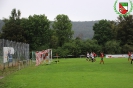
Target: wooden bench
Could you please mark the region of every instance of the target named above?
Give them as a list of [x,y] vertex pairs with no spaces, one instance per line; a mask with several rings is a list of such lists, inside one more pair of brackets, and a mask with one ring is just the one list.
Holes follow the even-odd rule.
[[86,55],[80,55],[80,59],[82,57],[86,57]]
[[73,57],[75,55],[67,55],[67,57]]
[[53,56],[53,58],[56,58],[61,56]]

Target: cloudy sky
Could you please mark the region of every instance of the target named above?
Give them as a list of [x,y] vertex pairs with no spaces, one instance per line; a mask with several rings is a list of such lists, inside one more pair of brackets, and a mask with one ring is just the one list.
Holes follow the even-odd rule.
[[[70,20],[75,21],[91,21],[104,19],[111,20],[116,20],[118,16],[118,14],[116,14],[113,7],[116,0],[0,0],[0,19],[7,18],[8,18],[13,8],[17,8],[16,9],[21,11],[21,17],[26,17],[26,19],[29,15],[33,15],[35,14],[39,15],[41,14],[45,14],[49,20],[53,21],[56,16],[60,14],[64,14],[68,16]],[[129,2],[129,0],[118,0],[116,7],[118,10],[118,3],[121,2]],[[131,7],[130,2],[128,8],[130,8]],[[130,13],[133,14],[133,12]],[[133,0],[132,1],[133,3]]]

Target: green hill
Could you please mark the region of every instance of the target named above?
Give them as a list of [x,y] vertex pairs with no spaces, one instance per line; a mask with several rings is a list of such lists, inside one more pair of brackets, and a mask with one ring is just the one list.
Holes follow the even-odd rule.
[[[73,38],[80,37],[82,39],[89,39],[87,38],[92,39],[93,35],[94,35],[93,26],[96,22],[99,22],[97,21],[72,21],[72,29],[74,32]],[[3,24],[4,26],[4,23],[1,19],[0,22],[0,29],[1,31]]]
[[72,22],[72,26],[73,24],[72,29],[73,31],[74,29],[74,35],[73,36],[74,38],[79,37],[83,39],[89,39],[87,38],[92,39],[93,35],[94,35],[93,26],[94,24],[98,22],[99,21],[82,21],[80,22]]

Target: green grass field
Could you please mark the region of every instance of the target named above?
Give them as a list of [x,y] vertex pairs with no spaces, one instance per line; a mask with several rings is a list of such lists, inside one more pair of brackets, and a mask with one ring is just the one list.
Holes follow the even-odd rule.
[[108,59],[104,58],[105,64],[99,64],[100,60],[101,59],[97,58],[97,61],[92,63],[93,62],[87,62],[85,58],[74,58],[72,59],[60,59],[60,61],[57,65],[54,61],[53,63],[49,65],[43,64],[39,66],[30,66],[19,71],[13,72],[12,74],[8,75],[2,79],[0,79],[0,88],[133,88],[133,64],[129,64],[131,63],[125,58],[120,58]]

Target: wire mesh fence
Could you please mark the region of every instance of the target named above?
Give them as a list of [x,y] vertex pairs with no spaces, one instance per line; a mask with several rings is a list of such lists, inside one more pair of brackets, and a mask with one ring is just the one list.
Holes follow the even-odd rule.
[[[13,68],[13,67],[17,69],[21,69],[23,67],[28,65],[29,63],[29,59],[30,61],[29,56],[29,44],[18,42],[11,41],[3,39],[0,39],[0,68],[1,72],[5,70],[3,69],[9,68]],[[3,49],[5,47],[12,47],[14,50],[14,54],[12,54],[12,61],[8,62],[10,61],[4,62],[4,57],[5,59]]]

